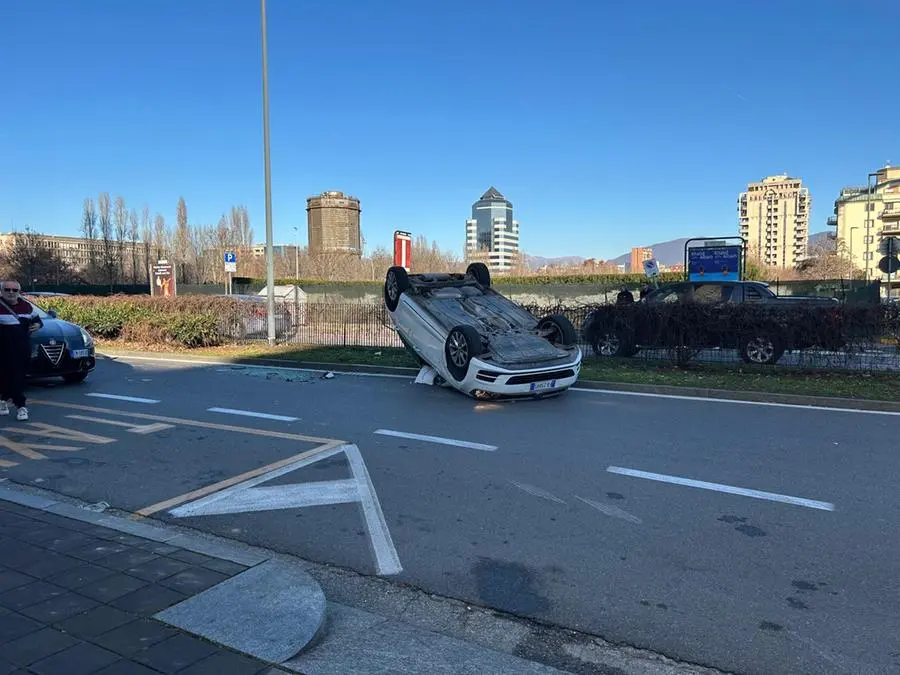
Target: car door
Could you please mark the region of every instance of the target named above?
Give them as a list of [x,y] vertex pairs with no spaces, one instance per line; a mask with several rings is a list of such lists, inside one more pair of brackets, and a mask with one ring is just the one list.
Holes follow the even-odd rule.
[[704,325],[699,327],[699,339],[701,344],[696,346],[708,348],[715,347],[725,347],[727,342],[726,336],[728,332],[731,319],[729,307],[733,302],[733,298],[735,294],[735,284],[729,283],[693,283],[693,301],[706,306],[708,314],[708,319],[704,321]]

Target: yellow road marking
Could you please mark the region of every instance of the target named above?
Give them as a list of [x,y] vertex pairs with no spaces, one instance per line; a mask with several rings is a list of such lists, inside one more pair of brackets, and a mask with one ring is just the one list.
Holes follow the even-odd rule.
[[76,430],[72,430],[44,423],[36,423],[29,424],[36,429],[29,429],[24,427],[8,428],[5,430],[21,435],[29,435],[62,440],[100,444],[114,443],[116,439],[90,434]]
[[331,441],[320,446],[287,458],[243,473],[238,475],[149,506],[135,512],[135,517],[145,517],[163,510],[167,510],[186,502],[206,496],[294,462],[322,453],[344,444],[344,441]]
[[129,432],[143,435],[163,430],[174,428],[174,425],[161,423],[157,423],[146,425],[138,425],[128,422],[124,422],[116,420],[110,420],[101,418],[82,415],[67,415],[67,419],[72,419],[104,424],[120,427],[127,428]]
[[46,456],[38,452],[33,451],[30,445],[11,440],[0,434],[0,447],[4,447],[11,451],[19,454],[27,458],[36,460],[46,459]]
[[216,423],[154,415],[145,413],[129,412],[83,405],[50,401],[34,400],[35,404],[92,412],[96,412],[138,419],[144,419],[171,424],[230,431],[239,433],[321,444],[344,443],[335,439],[318,437],[292,433],[267,430]]

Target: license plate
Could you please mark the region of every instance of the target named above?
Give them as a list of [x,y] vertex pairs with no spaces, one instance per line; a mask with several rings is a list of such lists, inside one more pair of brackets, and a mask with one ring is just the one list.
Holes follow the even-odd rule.
[[86,358],[89,356],[89,349],[82,349],[80,350],[70,350],[71,358],[75,359]]
[[550,381],[536,382],[531,383],[530,388],[531,391],[538,391],[555,388],[556,384],[556,380],[548,380]]

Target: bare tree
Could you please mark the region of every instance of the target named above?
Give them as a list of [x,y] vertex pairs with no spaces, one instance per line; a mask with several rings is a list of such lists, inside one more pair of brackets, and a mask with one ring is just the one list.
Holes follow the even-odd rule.
[[154,227],[154,236],[153,236],[156,255],[156,260],[165,259],[168,248],[168,232],[166,223],[162,214],[157,213],[155,218]]
[[104,192],[98,196],[98,220],[101,245],[101,256],[100,265],[104,280],[112,289],[115,283],[116,262],[113,226],[110,209],[110,201],[109,194]]
[[141,236],[143,243],[143,264],[148,286],[152,283],[150,268],[152,245],[153,247],[153,231],[151,225],[151,219],[149,207],[145,205],[143,208],[141,218]]
[[188,223],[187,209],[184,198],[180,197],[177,204],[176,217],[176,226],[173,239],[173,263],[178,267],[178,276],[179,282],[187,282],[189,276],[186,268],[190,257],[191,239]]
[[125,259],[124,250],[128,235],[128,211],[123,197],[117,196],[115,200],[113,212],[113,217],[115,232],[115,240],[114,255],[117,282],[125,279]]
[[138,246],[139,236],[139,223],[137,211],[132,209],[129,216],[129,221],[128,238],[131,250],[131,276],[132,284],[138,284],[139,256]]
[[[91,198],[86,198],[83,203],[82,228],[82,235],[86,241],[86,245],[93,251],[97,237],[97,215],[94,203]],[[93,282],[96,279],[98,266],[92,254],[84,272],[86,279]]]

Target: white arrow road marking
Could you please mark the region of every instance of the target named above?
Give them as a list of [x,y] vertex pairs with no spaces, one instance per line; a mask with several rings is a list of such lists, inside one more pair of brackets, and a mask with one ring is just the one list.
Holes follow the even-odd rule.
[[[181,518],[186,517],[279,510],[345,503],[360,503],[379,575],[391,575],[400,573],[402,568],[375,491],[364,462],[357,446],[348,444],[334,447],[309,457],[304,458],[192,502],[180,506],[169,511],[171,515]],[[256,486],[311,464],[343,453],[349,464],[353,479],[348,479],[262,487]]]
[[519,489],[533,496],[561,504],[565,504],[565,502],[559,498],[544,490],[535,486],[514,481],[508,481]]
[[642,524],[641,519],[615,506],[601,503],[590,499],[581,497],[576,495],[576,498],[600,512],[606,515],[624,520],[636,524]]
[[835,510],[834,504],[826,502],[768,492],[685,478],[613,466],[609,466],[606,470],[611,473],[703,489],[800,506],[814,509],[831,511]]

